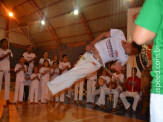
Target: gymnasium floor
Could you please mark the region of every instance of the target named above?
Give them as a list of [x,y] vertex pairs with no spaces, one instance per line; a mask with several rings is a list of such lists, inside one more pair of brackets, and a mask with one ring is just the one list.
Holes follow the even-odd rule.
[[[101,111],[89,109],[92,108],[89,106],[79,107],[69,104],[58,103],[42,104],[29,104],[25,103],[20,105],[21,104],[16,105],[10,104],[12,105],[5,105],[5,100],[4,102],[3,97],[4,91],[2,90],[0,97],[0,122],[145,122],[147,121],[139,120],[134,118],[130,118],[129,116],[122,115],[118,115]],[[12,101],[14,94],[13,92],[10,93],[11,101]]]

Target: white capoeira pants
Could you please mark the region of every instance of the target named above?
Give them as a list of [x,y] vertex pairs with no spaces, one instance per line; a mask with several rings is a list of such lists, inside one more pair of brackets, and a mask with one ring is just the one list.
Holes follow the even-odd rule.
[[55,98],[56,102],[61,101],[59,102],[64,102],[65,98],[65,91],[60,92],[58,95],[57,94]]
[[49,88],[53,95],[54,95],[59,92],[67,88],[71,87],[74,83],[74,82],[79,80],[80,79],[85,77],[89,74],[98,70],[102,65],[94,58],[92,54],[88,53],[85,53],[82,57],[78,62],[75,67],[70,70],[67,72],[57,77],[53,80],[47,83]]
[[73,90],[72,92],[72,88],[69,88],[68,90],[68,94],[67,92],[66,97],[71,98]]
[[131,106],[129,102],[127,101],[126,97],[133,97],[134,99],[134,101],[132,107],[133,110],[136,111],[136,109],[138,102],[140,99],[140,94],[138,92],[134,92],[126,91],[124,93],[123,91],[120,95],[120,97],[125,107],[125,109],[127,109]]
[[38,101],[38,96],[39,90],[38,92],[39,88],[36,86],[32,86],[31,84],[31,89],[30,102],[33,102],[34,97],[35,99],[35,103],[39,102]]
[[[74,96],[74,100],[77,101],[77,100],[82,101],[83,99],[83,90],[84,84],[84,80],[83,79],[76,82],[78,83],[75,83],[75,87]],[[79,96],[78,98],[78,94],[79,92]]]
[[5,93],[4,98],[5,100],[9,100],[10,88],[10,74],[8,70],[2,71],[4,70],[0,70],[0,93],[1,91],[2,83],[3,77],[4,75],[5,81]]
[[[96,86],[97,79],[89,79],[88,77],[87,84],[87,100],[85,101],[93,103],[94,102],[94,98],[93,95],[96,89],[95,84]],[[97,78],[97,77],[96,76],[96,78]],[[96,80],[96,81],[95,82],[95,80]]]
[[119,95],[119,91],[116,89],[112,89],[112,90],[109,88],[102,88],[100,94],[100,96],[96,104],[100,106],[103,105],[105,105],[105,97],[106,95],[113,94],[114,96],[113,97],[114,101],[113,104],[113,108],[116,108],[117,106],[118,99]]
[[49,93],[48,95],[49,91],[48,86],[47,87],[47,82],[46,81],[42,81],[41,88],[41,94],[42,92],[41,97],[41,101],[42,103],[46,103],[46,99],[48,98],[49,100],[49,95],[48,97]]
[[[22,81],[16,81],[15,88],[15,90],[14,101],[12,102],[17,103],[17,100],[20,101],[21,103],[23,101],[24,89],[24,82]],[[19,96],[19,100],[18,99],[18,95]]]
[[41,89],[42,81],[40,79],[38,90],[38,100],[41,100],[41,93],[42,87]]
[[95,96],[100,94],[101,93],[101,89],[96,89],[92,95],[92,97],[95,103]]
[[162,105],[163,101],[163,95],[159,94],[157,94],[151,93],[150,100],[150,122],[163,122],[163,116],[162,112],[163,108],[163,103]]

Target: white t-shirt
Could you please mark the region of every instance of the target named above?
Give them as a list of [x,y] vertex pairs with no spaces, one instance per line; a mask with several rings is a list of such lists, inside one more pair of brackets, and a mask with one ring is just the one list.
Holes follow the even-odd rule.
[[113,61],[121,62],[122,63],[122,67],[126,63],[128,59],[128,55],[126,55],[123,47],[122,46],[122,40],[126,41],[126,39],[123,32],[121,30],[117,29],[111,29],[110,31],[111,37],[109,37],[100,41],[95,44],[96,49],[98,50],[103,62],[104,65],[106,62]]
[[[24,82],[25,80],[25,74],[23,70],[22,70],[16,74],[16,81],[20,82]],[[16,64],[14,71],[15,71],[15,72],[21,68],[22,68],[22,65],[20,64]],[[24,64],[25,70],[26,72],[27,69],[26,64],[25,66]]]
[[[124,76],[121,72],[119,75],[115,73],[113,73],[114,76],[119,77],[121,83],[124,83]],[[122,91],[123,90],[121,86],[118,84],[118,87],[116,88],[118,88]],[[112,81],[116,80],[114,79],[116,78],[112,76]]]
[[[10,60],[8,55],[7,57],[0,61],[0,70],[10,70]],[[13,55],[10,49],[4,50],[1,48],[0,49],[0,57],[2,57],[8,53],[9,52],[11,52],[11,56],[13,57]]]
[[[39,80],[37,79],[33,80],[31,80],[31,86],[35,88],[38,88],[39,86]],[[32,79],[38,75],[38,76],[40,80],[40,74],[38,72],[37,74],[33,73],[31,75],[31,79]]]
[[[41,79],[41,81],[44,82],[48,82],[50,79],[50,74],[52,73],[47,73],[43,76],[42,74]],[[50,68],[42,67],[40,70],[40,74],[43,73],[49,69]]]
[[[39,63],[43,65],[45,59],[43,58],[41,58],[39,62]],[[51,64],[51,60],[50,59],[46,59],[49,61],[49,66]]]
[[[28,52],[23,53],[23,55],[25,60],[29,61],[33,59],[37,56],[34,53],[28,53]],[[29,64],[29,67],[28,70],[31,74],[34,66],[34,61],[31,62],[31,63]],[[30,70],[30,71],[29,70]]]
[[[106,80],[107,85],[110,81],[110,80],[109,76],[101,76],[99,77],[105,80]],[[107,87],[105,83],[104,86],[100,87],[101,88],[106,88]]]
[[58,75],[59,77],[59,68],[54,69],[56,70],[52,69],[52,73],[54,73],[52,77],[51,75],[51,80],[55,79]]
[[[59,69],[63,70],[64,68],[68,66],[70,69],[71,67],[71,66],[70,62],[65,62],[67,63],[61,62],[59,65]],[[62,73],[62,74],[68,71],[68,68],[66,71],[65,69]]]

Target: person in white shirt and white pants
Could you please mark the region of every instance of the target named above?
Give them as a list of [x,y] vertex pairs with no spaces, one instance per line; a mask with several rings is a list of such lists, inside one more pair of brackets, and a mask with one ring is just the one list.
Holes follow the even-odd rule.
[[113,61],[117,61],[111,67],[112,69],[120,72],[120,71],[125,69],[124,64],[126,64],[126,63],[128,59],[128,55],[133,55],[138,53],[137,45],[132,42],[130,43],[126,41],[124,33],[121,30],[117,29],[111,29],[109,32],[103,33],[100,35],[90,43],[91,44],[86,46],[86,51],[87,51],[78,62],[75,67],[70,70],[67,72],[59,76],[52,81],[48,83],[48,86],[53,95],[56,94],[61,91],[72,86],[75,82],[82,78],[87,77],[87,75],[92,73],[96,71],[102,66],[104,66],[105,63]]
[[10,60],[13,56],[13,55],[10,49],[8,49],[8,41],[6,39],[2,39],[1,41],[0,56],[0,93],[1,91],[3,77],[4,75],[5,81],[5,92],[4,99],[5,99],[7,104],[11,103],[9,102],[10,86]]
[[[62,57],[63,59],[63,63],[62,61],[59,65],[59,69],[61,70],[61,74],[63,74],[67,72],[70,68],[71,66],[69,61],[68,63],[67,55],[63,55]],[[60,102],[64,102],[65,100],[65,91],[64,90],[60,92],[59,99]],[[71,97],[71,90],[68,90],[68,92],[67,96],[70,97]],[[70,75],[69,77],[71,77]]]
[[35,98],[35,103],[38,103],[38,94],[39,90],[38,92],[39,89],[40,75],[38,72],[38,67],[35,66],[34,69],[34,71],[31,76],[31,92],[30,99],[30,103],[33,103],[33,99]]
[[[118,99],[120,92],[122,92],[123,89],[122,88],[119,84],[123,84],[124,83],[123,79],[124,81],[124,75],[121,73],[114,73],[112,77],[112,81],[117,83],[117,88],[115,89],[107,88],[103,88],[101,91],[100,96],[96,104],[100,106],[104,106],[105,104],[105,96],[111,94],[115,95],[113,96],[114,98],[113,109],[111,110],[115,111],[116,111],[116,110]],[[116,80],[115,78],[116,76]],[[118,83],[119,82],[121,83]]]
[[[27,70],[26,65],[25,67],[24,62],[25,60],[23,56],[21,58],[20,56],[19,62],[15,67],[14,71],[16,72],[16,76],[15,91],[14,99],[13,103],[17,103],[18,100],[20,103],[23,101],[24,88],[25,74],[25,73]],[[19,96],[19,101],[18,98],[18,94]]]
[[49,90],[47,84],[49,81],[50,80],[51,68],[49,68],[49,61],[48,60],[44,60],[43,66],[40,70],[41,78],[41,103],[47,103],[46,99],[47,100],[49,100],[50,96],[49,95]]
[[107,72],[104,68],[102,74],[98,79],[98,80],[96,84],[96,87],[100,87],[99,88],[95,90],[93,94],[92,93],[93,97],[92,95],[94,102],[95,100],[95,96],[101,93],[101,91],[103,88],[107,88],[109,84],[110,80],[110,78],[111,77],[107,76]]
[[[83,96],[83,91],[85,79],[84,77],[83,79],[81,79],[77,82],[75,83],[74,96],[74,103],[76,104],[79,99],[79,104],[82,104]],[[79,94],[79,95],[78,96],[78,94]]]
[[96,86],[95,86],[97,82],[97,72],[95,72],[91,74],[87,77],[87,98],[86,102],[89,103],[93,103],[94,102],[93,95],[96,89]]

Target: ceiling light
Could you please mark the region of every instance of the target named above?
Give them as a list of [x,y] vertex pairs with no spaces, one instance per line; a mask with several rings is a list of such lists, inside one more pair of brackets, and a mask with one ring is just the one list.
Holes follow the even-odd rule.
[[78,9],[75,9],[74,11],[74,15],[78,15],[79,12]]
[[45,21],[43,20],[41,20],[41,24],[44,25],[45,25]]
[[11,12],[9,12],[9,17],[13,17],[13,13]]

